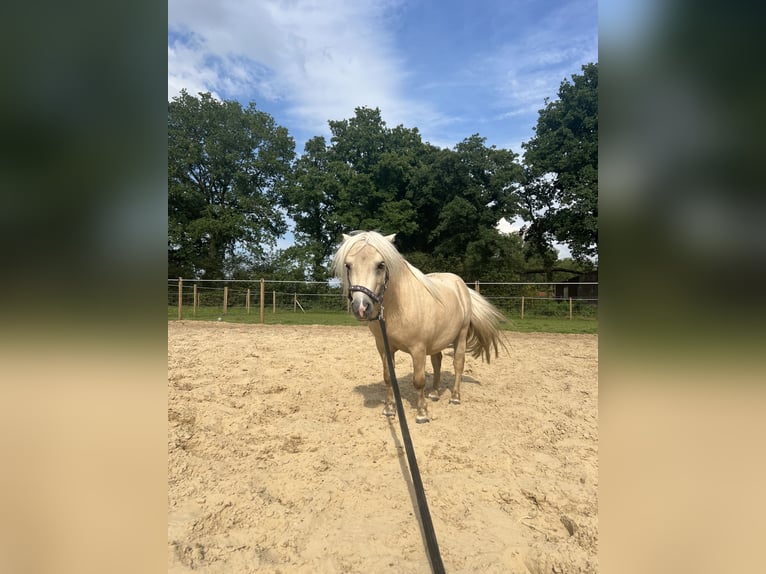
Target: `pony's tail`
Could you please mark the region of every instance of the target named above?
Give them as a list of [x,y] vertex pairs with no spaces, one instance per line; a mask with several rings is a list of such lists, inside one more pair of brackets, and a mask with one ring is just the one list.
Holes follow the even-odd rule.
[[508,350],[498,325],[505,318],[502,313],[487,300],[474,290],[469,288],[472,304],[472,316],[468,332],[466,350],[475,358],[481,358],[490,363],[493,348],[496,358],[499,354],[499,347]]

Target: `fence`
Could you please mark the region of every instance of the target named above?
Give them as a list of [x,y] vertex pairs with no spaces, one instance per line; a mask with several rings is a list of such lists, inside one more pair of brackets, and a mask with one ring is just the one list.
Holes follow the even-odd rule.
[[[169,317],[177,315],[178,319],[223,317],[231,314],[252,316],[264,324],[266,313],[348,312],[348,300],[342,296],[340,285],[332,282],[260,280],[200,280],[179,278],[168,280],[168,295]],[[466,284],[479,292],[510,318],[560,318],[597,319],[598,297],[556,297],[556,286],[591,286],[590,291],[597,292],[597,282],[571,283],[484,283],[476,281]]]

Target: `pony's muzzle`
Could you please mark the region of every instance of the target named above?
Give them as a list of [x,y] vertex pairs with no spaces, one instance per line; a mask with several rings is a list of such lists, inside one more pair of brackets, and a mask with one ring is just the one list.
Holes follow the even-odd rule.
[[374,302],[370,297],[363,293],[359,292],[355,292],[352,296],[351,303],[351,311],[355,318],[360,321],[370,320],[373,318],[374,308]]

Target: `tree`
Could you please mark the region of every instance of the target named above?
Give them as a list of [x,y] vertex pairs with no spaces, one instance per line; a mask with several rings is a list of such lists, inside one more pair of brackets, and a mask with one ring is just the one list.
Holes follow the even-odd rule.
[[431,234],[435,254],[462,260],[462,274],[469,276],[479,276],[497,250],[497,244],[500,238],[496,225],[503,216],[512,219],[516,212],[515,188],[520,179],[521,169],[516,160],[516,154],[508,150],[498,149],[494,146],[486,147],[485,139],[475,134],[456,145],[448,161],[450,174],[448,187],[440,193],[444,202],[438,217],[439,222]]
[[582,75],[574,74],[571,82],[564,80],[560,86],[557,100],[551,102],[546,99],[546,107],[540,110],[534,138],[523,144],[526,173],[525,183],[520,193],[524,219],[530,222],[527,232],[529,240],[535,242],[534,253],[544,257],[550,250],[553,239],[568,245],[574,257],[580,260],[598,255],[598,63],[582,65]]
[[294,142],[285,128],[278,126],[270,115],[257,110],[254,102],[243,108],[237,101],[218,101],[208,93],[200,93],[198,99],[183,91],[168,105],[168,266],[170,276],[223,278],[229,269],[241,267],[243,258],[264,257],[263,246],[274,243],[286,230],[285,217],[278,207],[282,188],[294,157]]
[[451,149],[432,148],[424,156],[411,182],[411,190],[414,206],[418,215],[418,226],[414,234],[401,237],[401,250],[434,254],[434,267],[451,270],[465,277],[477,277],[486,274],[486,267],[498,251],[498,242],[502,239],[495,226],[502,217],[512,218],[517,212],[516,192],[521,176],[521,168],[513,152],[486,145],[484,138],[475,133]]
[[349,120],[330,121],[331,141],[329,146],[323,137],[315,137],[306,143],[304,154],[297,160],[289,188],[284,191],[288,213],[295,222],[296,243],[311,256],[311,271],[316,279],[325,275],[325,264],[336,247],[342,233],[357,229],[371,229],[384,230],[389,233],[407,233],[417,226],[417,214],[407,194],[408,184],[422,146],[417,129],[409,130],[401,126],[389,130],[383,120],[379,109],[357,108],[354,117]]
[[516,189],[521,177],[521,168],[513,152],[485,146],[485,139],[476,134],[466,139],[451,150],[438,148],[422,141],[418,130],[398,126],[390,130],[382,119],[379,109],[357,108],[353,119],[329,122],[332,137],[329,145],[321,136],[307,142],[304,154],[297,160],[287,199],[289,214],[296,223],[296,237],[299,244],[313,255],[312,269],[315,277],[324,275],[325,263],[336,247],[342,232],[358,229],[371,229],[397,234],[397,246],[404,255],[412,254],[428,268],[440,267],[479,276],[481,267],[490,260],[498,234],[495,227],[499,219],[516,213]]

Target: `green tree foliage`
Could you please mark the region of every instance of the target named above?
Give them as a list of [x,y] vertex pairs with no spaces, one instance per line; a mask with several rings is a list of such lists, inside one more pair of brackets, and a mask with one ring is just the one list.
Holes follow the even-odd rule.
[[494,228],[501,217],[514,215],[516,208],[514,190],[521,177],[521,168],[512,152],[485,146],[484,139],[475,134],[450,150],[440,149],[422,141],[418,130],[398,126],[390,130],[382,119],[379,109],[358,108],[350,120],[330,121],[331,139],[329,146],[324,138],[317,137],[307,142],[304,154],[297,160],[290,188],[285,195],[289,213],[296,223],[296,237],[301,248],[312,257],[312,272],[315,277],[323,277],[326,262],[336,247],[342,233],[357,229],[374,229],[397,234],[397,246],[405,255],[413,254],[425,271],[443,264],[458,273],[478,273],[498,251],[499,234]]
[[531,253],[550,262],[552,239],[567,244],[575,258],[580,260],[598,255],[598,63],[592,63],[582,66],[582,75],[574,74],[571,81],[562,81],[556,101],[546,101],[546,107],[540,111],[534,137],[524,144],[525,182],[519,197],[524,219],[530,222],[527,234]]
[[285,194],[289,214],[295,222],[295,237],[302,249],[312,257],[311,270],[315,277],[326,275],[325,264],[336,247],[342,233],[357,229],[371,229],[405,231],[415,229],[417,215],[410,200],[406,196],[407,185],[416,161],[415,157],[423,147],[417,130],[408,130],[400,126],[392,130],[388,129],[381,117],[379,109],[357,108],[355,117],[349,120],[330,121],[331,141],[329,146],[323,137],[315,137],[307,142],[304,153],[296,162],[291,185]]
[[208,92],[195,97],[183,91],[168,105],[168,264],[170,276],[222,278],[246,264],[242,261],[263,256],[263,246],[271,244],[287,230],[284,216],[279,207],[279,199],[294,156],[294,142],[285,128],[278,126],[270,115],[257,110],[254,103],[243,109],[239,102],[215,100]]
[[495,227],[502,217],[513,218],[517,211],[516,191],[521,177],[521,169],[512,151],[485,146],[485,139],[476,134],[456,145],[453,150],[441,150],[424,167],[423,178],[417,183],[423,192],[422,201],[418,206],[431,225],[421,227],[418,248],[432,253],[450,269],[466,277],[482,275],[500,251],[501,236]]

